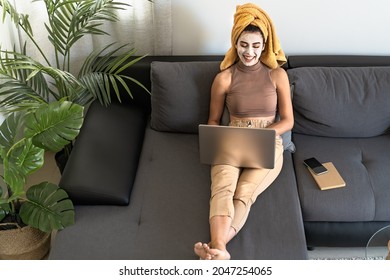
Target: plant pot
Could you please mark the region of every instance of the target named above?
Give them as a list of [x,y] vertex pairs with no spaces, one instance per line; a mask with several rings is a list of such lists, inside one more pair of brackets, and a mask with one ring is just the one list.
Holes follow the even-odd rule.
[[13,229],[5,230],[0,230],[0,260],[37,260],[41,259],[48,254],[50,248],[51,234],[43,232],[37,229],[33,228],[29,226],[25,226],[25,227]]

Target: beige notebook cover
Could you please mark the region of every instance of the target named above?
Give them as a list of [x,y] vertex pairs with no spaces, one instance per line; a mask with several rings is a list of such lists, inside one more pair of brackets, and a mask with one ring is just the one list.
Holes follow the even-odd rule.
[[343,187],[347,185],[335,167],[332,162],[323,163],[323,164],[328,170],[329,171],[325,173],[320,175],[316,175],[313,171],[309,170],[315,180],[317,184],[321,190],[326,190],[330,189]]

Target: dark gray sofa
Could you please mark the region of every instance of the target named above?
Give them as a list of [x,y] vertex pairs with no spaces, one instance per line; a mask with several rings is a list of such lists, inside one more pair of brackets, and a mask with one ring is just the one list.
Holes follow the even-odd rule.
[[[60,185],[67,190],[76,205],[76,224],[56,234],[49,259],[194,259],[193,245],[196,241],[209,241],[208,206],[210,178],[209,167],[199,163],[197,124],[207,122],[210,87],[222,56],[168,56],[164,57],[147,57],[132,67],[128,74],[136,78],[153,91],[151,98],[132,84],[134,99],[123,98],[122,103],[105,108],[95,102],[89,108],[85,122],[63,174]],[[284,166],[278,178],[255,202],[246,225],[240,233],[228,246],[234,259],[307,259],[307,246],[364,246],[372,234],[383,225],[390,224],[390,210],[387,203],[390,198],[390,157],[387,150],[390,140],[387,130],[390,125],[390,106],[390,67],[367,68],[362,66],[390,66],[390,57],[324,56],[290,56],[286,65],[293,91],[293,99],[296,122],[292,135],[293,144],[289,141],[291,134],[284,135]],[[302,163],[303,159],[315,155],[320,161],[333,161],[348,184],[346,188],[321,192]],[[328,89],[320,81],[333,82]],[[370,94],[374,91],[382,97],[378,100]],[[337,84],[345,85],[340,92]]]
[[[365,246],[375,231],[390,223],[390,154],[388,150],[390,146],[390,57],[350,56],[297,56],[289,58],[289,79],[294,89],[293,96],[295,124],[293,130],[293,140],[297,150],[293,157],[308,246]],[[328,191],[318,191],[306,169],[301,163],[306,158],[315,156],[322,162],[332,161],[347,183],[347,187]]]

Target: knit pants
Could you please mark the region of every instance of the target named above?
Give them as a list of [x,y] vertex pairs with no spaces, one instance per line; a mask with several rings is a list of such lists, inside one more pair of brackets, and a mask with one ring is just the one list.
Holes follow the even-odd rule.
[[280,173],[283,163],[283,147],[281,137],[277,135],[276,140],[275,151],[275,165],[273,169],[238,168],[230,165],[215,165],[211,167],[211,181],[210,218],[217,216],[228,216],[232,218],[232,222],[231,226],[238,232],[246,222],[251,206],[259,195],[273,182]]

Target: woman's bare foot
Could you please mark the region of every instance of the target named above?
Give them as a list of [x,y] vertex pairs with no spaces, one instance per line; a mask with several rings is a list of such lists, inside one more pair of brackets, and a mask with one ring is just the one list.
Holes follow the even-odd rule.
[[202,260],[211,260],[213,256],[209,253],[210,248],[209,248],[208,244],[199,242],[194,245],[194,251],[197,256]]
[[212,260],[230,260],[231,257],[229,253],[226,249],[224,250],[222,250],[215,248],[211,249],[209,249],[208,252],[212,258]]

